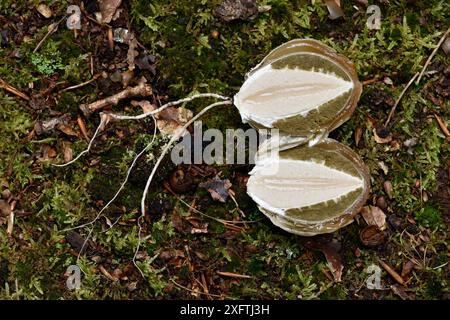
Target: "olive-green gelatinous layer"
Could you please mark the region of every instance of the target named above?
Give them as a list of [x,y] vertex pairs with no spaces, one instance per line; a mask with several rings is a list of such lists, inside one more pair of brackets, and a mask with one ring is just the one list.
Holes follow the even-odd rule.
[[[253,69],[247,74],[247,78],[251,76],[260,69],[270,64],[275,68],[292,67],[296,67],[311,71],[312,67],[307,64],[312,64],[316,70],[322,68],[333,72],[344,79],[349,80],[353,82],[353,88],[343,95],[328,103],[332,107],[330,111],[327,106],[321,106],[320,112],[317,111],[308,113],[307,117],[299,116],[293,116],[282,120],[278,120],[270,127],[280,129],[280,131],[288,134],[307,137],[311,137],[321,132],[329,132],[335,129],[348,120],[353,112],[362,91],[362,86],[358,79],[356,71],[352,62],[345,57],[321,42],[313,39],[295,39],[281,45],[273,50],[262,60],[260,64]],[[258,129],[267,128],[263,125],[255,122],[255,120],[247,119],[248,123]],[[305,62],[298,60],[306,58]]]
[[[324,163],[325,166],[344,172],[358,178],[362,179],[360,171],[356,168],[355,163],[344,154],[340,153],[338,148],[343,149],[346,147],[331,139],[326,139],[325,141],[312,147],[305,145],[281,151],[279,155],[281,159],[287,159],[308,161],[312,161],[318,163]],[[356,153],[353,157],[357,157]]]
[[[286,150],[280,151],[279,155],[281,159],[286,159],[306,161],[312,161],[346,173],[362,180],[363,186],[343,196],[336,201],[332,200],[307,207],[286,210],[284,215],[272,212],[267,209],[260,206],[260,211],[270,218],[274,224],[287,231],[296,234],[306,236],[312,236],[318,234],[333,232],[342,227],[352,222],[354,217],[364,203],[368,195],[370,178],[368,170],[366,166],[355,152],[346,146],[332,139],[327,138],[315,146],[302,145]],[[297,196],[301,197],[301,193]]]
[[307,115],[297,115],[275,121],[272,126],[279,129],[283,132],[290,134],[302,136],[307,136],[318,132],[324,129],[328,129],[338,116],[338,115],[346,106],[353,90],[349,90],[336,98],[327,102],[316,109],[309,111]]
[[364,191],[363,188],[359,188],[335,200],[331,200],[302,208],[286,210],[285,215],[287,218],[298,219],[320,222],[340,215],[346,212],[362,195]]
[[275,61],[271,64],[272,68],[277,69],[282,69],[286,68],[293,69],[299,69],[309,71],[313,70],[317,72],[331,73],[341,78],[346,81],[353,81],[344,70],[335,63],[330,60],[326,57],[321,55],[306,53],[302,54],[295,54],[284,57]]

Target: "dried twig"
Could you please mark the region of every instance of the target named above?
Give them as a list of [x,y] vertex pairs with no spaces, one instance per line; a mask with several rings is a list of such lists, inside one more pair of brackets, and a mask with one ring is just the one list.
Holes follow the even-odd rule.
[[81,131],[83,135],[87,141],[91,141],[90,140],[86,127],[86,126],[83,119],[79,116],[77,118],[77,123],[80,128]]
[[7,224],[7,234],[10,236],[12,233],[14,225],[14,217],[15,219],[14,211],[16,203],[16,201],[13,201],[10,206],[10,211]]
[[28,96],[12,86],[5,82],[4,80],[0,79],[0,88],[2,88],[11,93],[25,100],[30,100],[30,98]]
[[434,118],[435,117],[437,121],[439,126],[446,137],[446,138],[450,138],[450,132],[444,120],[441,118],[436,114],[434,114]]
[[222,276],[236,278],[246,279],[250,279],[254,277],[248,275],[238,274],[230,272],[225,272],[217,271],[217,275],[218,274]]
[[103,113],[100,115],[101,121],[99,125],[89,143],[88,148],[81,152],[76,158],[69,162],[64,164],[52,164],[58,167],[63,167],[71,164],[78,160],[81,156],[89,152],[92,146],[94,140],[100,131],[104,129],[108,122],[113,119],[120,120],[136,120],[143,119],[147,117],[158,113],[169,107],[181,104],[187,102],[189,102],[195,99],[207,97],[217,98],[222,100],[226,100],[230,98],[219,95],[210,93],[203,94],[194,95],[190,97],[167,103],[155,110],[135,116],[130,116],[120,115],[109,113]]
[[232,298],[225,296],[227,295],[218,295],[209,293],[199,292],[195,291],[180,284],[175,281],[176,280],[170,279],[172,283],[173,283],[178,287],[187,291],[191,292],[195,294],[198,294],[210,296],[223,299],[230,299]]
[[53,33],[57,31],[59,25],[66,17],[67,16],[63,16],[59,21],[54,24],[49,25],[48,30],[48,31],[38,44],[33,51],[33,53],[36,53],[48,37]]
[[378,76],[375,77],[371,79],[361,81],[361,82],[363,86],[368,85],[375,83],[379,80]]
[[84,104],[79,107],[86,116],[91,114],[108,106],[114,105],[118,104],[121,100],[132,97],[139,96],[148,96],[152,94],[152,87],[146,84],[142,81],[138,85],[134,87],[130,87],[116,94],[89,104]]
[[118,282],[119,280],[119,279],[109,273],[101,264],[99,267],[100,272],[108,279],[113,282]]
[[408,89],[412,84],[416,78],[419,74],[420,73],[416,73],[408,83],[403,90],[400,95],[397,99],[394,105],[391,110],[387,119],[384,126],[387,127],[400,101]]
[[439,49],[446,38],[450,31],[450,28],[447,29],[447,30],[441,38],[438,43],[436,47],[428,58],[423,68],[420,73],[418,79],[417,77],[416,85],[419,84],[420,81],[426,69],[430,63],[432,59]]
[[82,83],[65,88],[59,91],[59,93],[65,92],[67,91],[76,89],[84,86],[93,82],[98,78],[102,75],[101,74],[97,74],[93,76],[93,78],[89,80]]
[[384,269],[396,280],[399,284],[404,285],[404,281],[402,277],[390,266],[385,262],[380,259],[378,259],[379,262]]

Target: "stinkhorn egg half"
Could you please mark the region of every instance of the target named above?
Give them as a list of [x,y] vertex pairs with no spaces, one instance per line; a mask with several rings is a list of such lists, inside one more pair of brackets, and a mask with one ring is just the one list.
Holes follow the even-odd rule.
[[332,232],[352,222],[353,218],[367,199],[369,187],[369,176],[367,168],[357,154],[344,145],[332,139],[327,138],[312,147],[304,144],[275,153],[264,155],[259,154],[255,166],[251,172],[247,185],[247,192],[258,205],[260,210],[276,225],[289,232],[306,236]]
[[247,192],[258,205],[259,209],[276,225],[291,233],[307,236],[332,232],[352,222],[354,217],[367,199],[370,179],[368,169],[356,153],[349,148],[335,140],[327,138],[328,133],[349,119],[355,108],[360,96],[362,89],[353,64],[345,57],[318,41],[309,39],[298,39],[287,42],[275,49],[266,56],[259,65],[249,72],[244,83],[234,98],[234,103],[238,109],[244,122],[248,122],[257,129],[278,129],[280,134],[275,154],[270,140],[260,146],[247,185]]
[[239,111],[244,122],[248,123],[257,128],[277,128],[283,133],[300,136],[309,136],[333,130],[348,119],[353,111],[361,93],[362,87],[352,63],[345,57],[337,53],[332,49],[318,41],[309,39],[303,40],[298,39],[287,42],[275,49],[265,57],[261,63],[248,73],[246,80],[234,98],[234,102]]

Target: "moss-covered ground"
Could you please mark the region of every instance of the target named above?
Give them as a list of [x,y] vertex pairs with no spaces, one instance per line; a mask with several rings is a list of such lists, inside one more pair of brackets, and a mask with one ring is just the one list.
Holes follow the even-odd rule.
[[[66,287],[66,268],[77,261],[76,237],[86,237],[88,229],[76,229],[77,235],[64,230],[91,221],[118,188],[134,155],[152,138],[152,120],[135,123],[113,123],[102,135],[90,153],[71,166],[57,169],[50,164],[63,162],[64,147],[69,145],[75,155],[88,145],[81,134],[70,135],[68,130],[54,130],[39,136],[31,133],[36,122],[68,112],[74,120],[81,115],[78,106],[118,92],[123,87],[102,77],[89,85],[65,92],[58,90],[91,79],[90,60],[96,73],[126,69],[126,46],[117,44],[114,50],[109,50],[105,29],[83,16],[83,28],[77,37],[61,23],[34,54],[34,49],[47,32],[50,23],[58,22],[66,11],[68,1],[42,1],[52,8],[54,16],[46,20],[34,8],[40,1],[0,0],[0,78],[31,97],[30,103],[0,88],[0,186],[4,201],[15,202],[16,218],[12,234],[7,235],[7,221],[0,216],[0,299],[171,299],[180,298],[321,299],[400,299],[395,280],[383,270],[381,274],[381,291],[366,288],[367,268],[382,258],[399,273],[409,260],[414,264],[402,292],[412,299],[448,299],[450,191],[450,145],[436,119],[435,114],[450,126],[449,85],[449,57],[439,48],[420,84],[411,86],[401,101],[387,129],[394,139],[388,144],[376,143],[372,127],[385,122],[394,101],[415,73],[419,72],[448,26],[450,6],[445,0],[417,1],[367,1],[380,6],[382,17],[381,30],[368,30],[366,8],[360,1],[342,1],[345,18],[330,21],[326,6],[320,1],[261,0],[258,5],[271,5],[271,10],[260,14],[254,20],[223,22],[212,13],[220,1],[190,0],[123,1],[124,16],[110,25],[133,29],[141,45],[156,57],[155,74],[142,72],[152,84],[156,98],[175,100],[196,92],[212,92],[233,96],[243,82],[245,73],[258,63],[271,49],[290,39],[309,37],[323,41],[354,62],[361,80],[367,81],[353,117],[330,135],[355,150],[370,168],[372,189],[368,204],[383,206],[388,222],[385,241],[375,247],[364,247],[358,235],[365,224],[362,218],[332,235],[341,244],[344,268],[341,282],[334,282],[323,254],[304,247],[306,239],[283,232],[262,215],[245,192],[246,166],[212,166],[222,177],[230,180],[243,216],[231,199],[224,203],[213,201],[206,190],[194,187],[176,197],[163,186],[176,168],[168,160],[159,171],[148,195],[148,216],[144,224],[142,250],[137,260],[146,277],[141,276],[131,262],[138,239],[137,221],[141,194],[155,157],[159,154],[163,140],[158,136],[148,155],[139,161],[128,185],[106,215],[95,226],[92,241],[79,262],[84,271],[80,290],[72,291]],[[244,127],[235,108],[226,107],[203,117],[204,126],[219,129]],[[241,219],[254,221],[239,230],[190,211],[180,199],[211,216],[231,221]],[[99,122],[96,114],[84,120],[91,135]],[[189,233],[190,226],[208,224],[208,233]],[[95,1],[85,1],[85,12],[92,17],[97,9]],[[205,100],[186,105],[196,113],[207,104]],[[133,112],[126,101],[113,108],[121,112]],[[218,271],[251,276],[247,278],[224,277]],[[392,183],[391,197],[386,193],[385,180]],[[119,217],[121,221],[107,232],[108,225]],[[80,131],[74,121],[73,131]]]

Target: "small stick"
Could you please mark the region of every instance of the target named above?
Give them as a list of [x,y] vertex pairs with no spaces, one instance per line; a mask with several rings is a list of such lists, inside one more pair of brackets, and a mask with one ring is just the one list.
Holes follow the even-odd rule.
[[77,123],[80,128],[81,131],[83,135],[87,141],[90,141],[86,127],[83,119],[79,116],[77,118]]
[[75,89],[82,87],[95,81],[101,74],[95,74],[92,79],[89,80],[79,84],[65,88],[59,91],[59,93],[60,93]]
[[408,89],[412,84],[416,78],[419,74],[420,73],[416,73],[408,83],[401,93],[400,95],[397,99],[394,105],[391,110],[387,119],[384,126],[385,126],[386,128],[389,123],[400,101]]
[[364,80],[361,82],[363,86],[368,85],[374,83],[375,83],[379,80],[378,77],[374,77],[374,78],[366,80]]
[[5,82],[4,80],[0,79],[0,88],[2,88],[11,93],[27,101],[31,99],[28,96],[12,86]]
[[57,31],[59,24],[67,17],[65,16],[59,20],[56,24],[50,24],[48,30],[48,31],[38,44],[33,51],[33,53],[36,53],[48,37],[53,33]]
[[399,284],[404,285],[404,281],[402,277],[390,266],[386,263],[380,259],[378,259],[379,262],[386,271],[396,280]]
[[15,219],[14,211],[16,203],[16,201],[13,201],[10,206],[10,213],[8,218],[7,229],[7,234],[10,236],[12,234],[14,225],[14,217]]
[[420,73],[418,79],[417,77],[416,85],[419,84],[420,81],[426,69],[430,63],[432,59],[437,52],[440,47],[445,40],[450,31],[450,28],[447,29],[447,30],[441,38],[438,43],[436,47],[428,58],[421,72]]
[[108,45],[109,45],[110,50],[113,50],[114,49],[113,34],[112,28],[109,27],[107,30]]
[[230,99],[228,98],[217,94],[207,93],[202,94],[198,94],[190,97],[167,103],[159,108],[155,110],[135,116],[129,116],[119,115],[111,113],[103,113],[100,115],[101,121],[88,146],[88,148],[81,152],[76,158],[69,162],[64,164],[52,164],[58,167],[63,167],[71,164],[78,160],[82,155],[89,152],[92,145],[93,141],[101,129],[103,129],[111,119],[124,120],[135,120],[142,119],[160,112],[169,107],[172,106],[178,105],[185,102],[189,102],[193,100],[198,98],[209,97],[225,100]]
[[113,282],[118,282],[119,280],[119,279],[109,273],[101,264],[99,267],[100,272],[108,279]]
[[217,274],[227,277],[237,278],[246,279],[251,279],[252,277],[253,276],[238,274],[229,272],[225,272],[217,271]]
[[138,96],[148,96],[152,94],[152,88],[150,85],[146,85],[143,81],[140,84],[134,87],[130,87],[114,95],[108,97],[86,105],[86,104],[81,105],[80,108],[85,115],[88,116],[93,113],[108,106],[115,105],[119,103],[119,101],[128,98]]
[[446,124],[442,118],[441,118],[436,114],[434,114],[434,116],[436,119],[442,131],[446,137],[446,138],[450,138],[450,132]]
[[219,298],[229,298],[229,297],[222,295],[210,294],[212,293],[197,292],[182,285],[177,283],[177,282],[172,279],[170,279],[176,286],[187,291],[197,294],[205,295],[214,297]]

